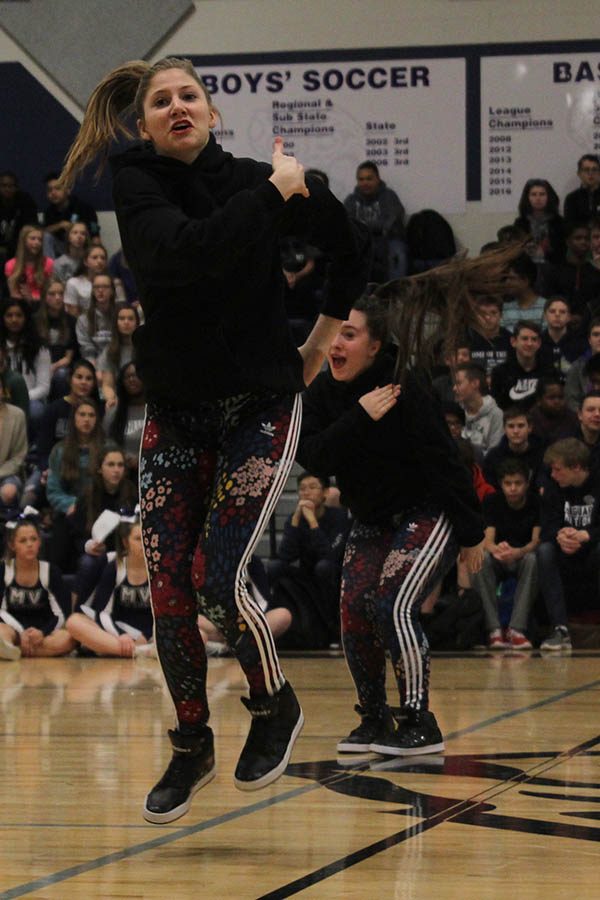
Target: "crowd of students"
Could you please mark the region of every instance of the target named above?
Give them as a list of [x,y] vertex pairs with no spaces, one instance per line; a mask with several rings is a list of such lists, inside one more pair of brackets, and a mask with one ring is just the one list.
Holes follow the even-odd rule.
[[[37,209],[11,172],[0,173],[0,253],[3,271],[0,335],[0,518],[6,527],[3,601],[0,605],[0,657],[65,654],[79,643],[102,654],[131,656],[151,651],[151,620],[146,577],[139,558],[139,524],[130,522],[137,499],[136,480],[145,409],[144,387],[136,373],[132,339],[141,314],[134,282],[121,250],[108,260],[93,209],[47,177],[48,207],[38,223]],[[587,153],[577,164],[582,187],[565,198],[563,219],[556,194],[546,180],[534,179],[526,183],[515,222],[499,231],[495,246],[520,240],[523,249],[507,270],[504,295],[479,297],[462,347],[432,370],[433,388],[443,406],[448,426],[473,474],[486,523],[485,566],[474,578],[457,576],[457,590],[474,590],[482,600],[488,645],[492,648],[530,648],[529,621],[539,592],[552,630],[541,645],[549,649],[569,648],[568,615],[597,607],[600,542],[597,471],[600,443],[600,161]],[[340,623],[336,612],[343,547],[350,525],[347,513],[327,503],[328,481],[306,472],[299,481],[299,501],[262,585],[278,639],[290,646],[324,646],[336,639]],[[375,163],[359,165],[355,193],[345,200],[348,209],[394,243],[404,238],[404,212],[396,195],[381,181]],[[293,243],[281,249],[290,318],[295,323],[299,294],[309,310],[322,287],[318,256],[307,245]],[[515,592],[512,613],[504,628],[497,608],[503,584]],[[106,509],[126,520],[98,539],[94,525]],[[392,197],[394,229],[379,229],[380,199]],[[132,622],[125,613],[114,626],[113,606],[128,598]],[[38,628],[27,619],[34,608],[45,610]],[[411,267],[403,246],[402,272]],[[206,622],[206,637],[219,640]]]

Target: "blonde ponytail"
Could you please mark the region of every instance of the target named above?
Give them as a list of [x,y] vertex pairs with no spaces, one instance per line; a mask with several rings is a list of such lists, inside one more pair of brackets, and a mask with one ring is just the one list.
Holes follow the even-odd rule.
[[123,114],[134,107],[140,84],[143,78],[149,74],[151,67],[146,61],[135,60],[126,63],[110,72],[95,88],[88,102],[78,134],[66,157],[60,180],[61,186],[70,188],[79,173],[99,157],[98,175],[103,171],[110,143],[121,135],[130,138],[134,136],[123,119]]

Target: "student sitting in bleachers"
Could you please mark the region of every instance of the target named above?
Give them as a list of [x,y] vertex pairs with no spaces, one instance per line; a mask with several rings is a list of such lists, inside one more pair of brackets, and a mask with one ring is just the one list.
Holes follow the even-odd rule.
[[93,277],[90,304],[86,312],[79,316],[76,325],[76,335],[82,357],[93,363],[98,372],[98,360],[102,352],[110,343],[112,337],[116,315],[115,287],[112,278],[107,274],[98,274]]
[[96,366],[102,386],[102,392],[108,410],[117,404],[116,385],[117,377],[121,369],[133,360],[133,335],[140,323],[139,315],[136,307],[122,306],[116,310],[116,317],[113,323],[111,338],[108,344],[101,352],[96,362]]
[[90,237],[87,226],[84,221],[74,221],[66,230],[66,249],[64,254],[54,259],[53,270],[53,275],[60,280],[63,284],[76,273],[89,249],[90,243]]
[[[544,462],[550,467],[551,476],[542,496],[541,517],[541,542],[537,550],[540,593],[544,599],[553,632],[540,644],[543,650],[569,650],[572,646],[568,626],[568,613],[580,609],[590,609],[597,603],[600,573],[600,472],[590,470],[590,453],[583,443],[574,438],[568,438],[552,444],[545,453]],[[573,587],[568,593],[567,585]]]
[[50,369],[51,378],[48,402],[67,394],[70,367],[73,361],[79,354],[75,331],[75,320],[66,313],[64,305],[64,283],[52,276],[43,292],[42,299],[34,319],[34,325],[43,344],[49,348],[51,362]]
[[565,390],[564,385],[559,375],[548,375],[539,379],[535,395],[536,401],[529,411],[530,420],[532,425],[532,433],[541,439],[545,445],[572,435],[574,429],[577,425],[577,415],[566,406]]
[[4,378],[0,372],[0,519],[6,520],[10,514],[18,508],[23,484],[24,465],[28,447],[25,415],[21,409],[6,402],[4,397],[5,393]]
[[567,374],[565,385],[565,390],[567,405],[576,413],[583,397],[593,387],[590,383],[590,372],[589,365],[594,357],[600,358],[600,317],[591,318],[587,331],[588,347],[572,364]]
[[30,307],[24,300],[10,299],[4,304],[0,321],[0,345],[4,348],[11,369],[21,374],[26,382],[29,396],[29,436],[34,441],[50,388],[50,354],[48,348],[44,346],[35,327]]
[[528,479],[532,484],[536,483],[539,469],[541,465],[544,451],[544,445],[541,439],[532,433],[532,425],[529,413],[516,406],[510,406],[503,412],[503,424],[504,434],[498,444],[489,451],[484,460],[483,469],[487,481],[496,488],[500,487],[497,473],[500,465],[508,459],[518,459],[526,465],[528,470]]
[[[283,535],[277,551],[277,560],[269,560],[269,574],[273,590],[273,606],[287,606],[299,624],[300,619],[298,605],[310,606],[311,610],[304,610],[304,619],[311,613],[327,626],[330,641],[339,640],[339,584],[344,547],[351,523],[346,509],[326,505],[329,480],[304,472],[298,476],[297,482],[299,499],[295,510],[285,523]],[[310,635],[303,635],[304,640],[310,639]],[[286,639],[291,640],[292,635],[288,634]]]
[[77,360],[68,378],[68,391],[65,396],[58,399],[47,405],[40,422],[35,459],[35,465],[28,478],[24,492],[24,502],[35,505],[40,505],[43,498],[43,490],[47,479],[50,453],[55,444],[64,438],[73,410],[82,399],[92,399],[101,415],[101,407],[94,365],[85,360]]
[[114,444],[106,444],[100,454],[97,468],[85,490],[77,499],[74,510],[69,518],[70,535],[78,557],[78,561],[74,586],[75,603],[85,603],[97,585],[108,560],[107,554],[115,549],[114,534],[110,534],[105,540],[96,540],[92,534],[92,527],[104,509],[115,512],[133,507],[137,501],[137,489],[126,476],[124,452]]
[[109,438],[124,449],[126,464],[128,474],[133,480],[137,480],[140,448],[142,439],[145,417],[145,391],[143,383],[137,374],[135,363],[130,361],[120,371],[117,377],[116,388],[116,405],[107,410],[103,423],[105,432]]
[[554,374],[552,364],[541,356],[541,328],[535,321],[521,320],[516,323],[511,340],[512,351],[505,363],[499,365],[493,370],[491,380],[491,392],[500,408],[505,409],[509,406],[516,404],[528,409],[535,402],[535,393],[538,381],[543,375]]
[[489,382],[492,370],[498,365],[506,361],[511,347],[510,341],[511,333],[501,322],[502,316],[502,301],[500,297],[487,296],[478,300],[475,311],[476,318],[474,324],[469,330],[468,338],[471,354],[471,361],[481,366],[485,371]]
[[552,364],[557,373],[564,379],[572,364],[585,350],[585,339],[580,332],[575,332],[569,328],[572,319],[569,301],[560,296],[551,296],[546,302],[544,308],[544,326],[542,334],[541,352]]
[[465,425],[462,432],[462,436],[468,439],[475,449],[479,448],[484,455],[499,442],[502,436],[502,413],[493,397],[488,392],[485,372],[480,366],[473,364],[456,366],[454,377],[455,384],[454,389],[456,399],[465,411]]
[[[539,542],[540,526],[539,500],[535,491],[529,489],[529,469],[523,461],[516,459],[506,459],[498,469],[499,492],[485,498],[483,505],[485,525],[485,557],[482,569],[473,576],[473,586],[482,598],[490,649],[502,649],[506,647],[517,649],[531,649],[531,644],[526,635],[530,614],[537,592],[535,550]],[[501,630],[496,591],[500,580],[510,575],[516,576],[516,587],[511,618],[506,633]]]
[[82,495],[98,468],[104,438],[97,408],[93,399],[82,399],[72,411],[65,438],[54,446],[50,454],[47,476],[46,495],[52,511],[52,532],[50,546],[50,558],[65,572],[72,572],[76,564],[75,548],[72,539],[72,519],[78,499]]

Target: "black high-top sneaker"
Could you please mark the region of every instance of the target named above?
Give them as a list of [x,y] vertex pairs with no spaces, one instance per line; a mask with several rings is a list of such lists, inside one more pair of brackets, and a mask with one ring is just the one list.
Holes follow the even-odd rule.
[[361,718],[361,723],[344,738],[339,741],[336,748],[338,752],[349,753],[362,753],[369,752],[372,744],[386,737],[388,733],[394,730],[395,724],[390,710],[387,706],[381,716],[372,715],[356,704],[354,708]]
[[193,795],[213,778],[216,772],[214,750],[213,732],[208,726],[204,726],[200,734],[184,735],[175,730],[169,730],[168,734],[173,748],[173,756],[163,776],[147,795],[143,810],[143,816],[146,821],[157,824],[169,823],[179,818],[189,811]]
[[240,698],[253,717],[250,730],[235,771],[234,784],[240,790],[249,791],[259,789],[275,781],[285,770],[289,761],[294,743],[304,723],[303,713],[291,685],[287,681],[277,694],[254,699]]
[[429,711],[415,711],[408,708],[406,722],[402,724],[394,731],[390,731],[382,738],[372,743],[370,747],[371,751],[385,755],[400,756],[411,756],[444,751],[444,744],[443,737],[433,713]]

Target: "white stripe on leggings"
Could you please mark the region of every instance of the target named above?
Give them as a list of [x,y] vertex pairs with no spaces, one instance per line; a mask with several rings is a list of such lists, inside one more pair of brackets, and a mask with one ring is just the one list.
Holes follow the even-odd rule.
[[411,618],[411,606],[419,596],[434,567],[438,565],[451,534],[451,526],[444,513],[442,513],[425,544],[419,553],[407,577],[401,586],[394,604],[393,619],[403,660],[406,683],[406,703],[417,702],[421,700],[424,688],[423,679],[423,664],[420,649]]
[[295,396],[291,414],[290,424],[282,455],[278,465],[277,471],[253,533],[239,563],[235,580],[235,598],[237,607],[253,634],[258,647],[268,693],[272,695],[280,689],[285,682],[280,666],[271,631],[260,607],[247,589],[245,571],[249,560],[257,545],[278,501],[294,461],[300,430],[302,414],[301,394]]

